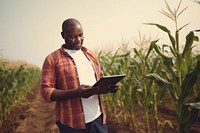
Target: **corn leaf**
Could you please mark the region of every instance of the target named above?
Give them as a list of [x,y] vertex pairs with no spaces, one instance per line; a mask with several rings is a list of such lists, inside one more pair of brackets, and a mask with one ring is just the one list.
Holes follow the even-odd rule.
[[190,50],[194,40],[195,36],[194,37],[194,32],[190,32],[186,37],[186,41],[185,45],[182,55],[183,59],[184,57],[185,56],[186,52]]
[[154,73],[149,73],[151,74],[147,74],[146,77],[154,80],[160,87],[169,91],[170,93],[170,94],[174,100],[177,100],[178,98],[176,93],[171,83],[164,79],[159,76],[158,74]]
[[171,52],[175,57],[177,53],[176,53],[174,49],[170,46],[170,48],[169,46]]
[[158,55],[159,55],[166,60],[171,59],[171,58],[163,54],[160,49],[159,46],[156,45],[156,44],[158,40],[154,40],[156,41],[152,41],[149,49],[145,58],[146,60],[152,50],[154,49]]
[[153,23],[147,23],[145,24],[151,25],[155,25],[156,26],[163,31],[168,33],[169,32],[171,31],[166,28],[166,27],[159,24]]
[[186,24],[177,30],[179,31],[183,29],[185,27],[189,25],[189,23]]
[[[184,111],[184,115],[185,113],[184,117],[187,117],[187,120],[185,122],[185,126],[190,127],[191,127],[191,126],[198,118],[198,114],[200,107],[200,101],[199,103],[200,99],[200,96],[198,96],[195,101],[199,101],[198,102],[192,103],[187,103],[183,105],[186,105],[187,109],[187,110]],[[193,109],[188,108],[190,107]]]
[[182,83],[181,90],[182,88],[182,92],[180,98],[182,101],[192,94],[193,87],[195,84],[198,78],[198,76],[200,73],[200,59],[197,63],[197,65],[195,69],[190,73],[187,74],[184,79]]
[[200,109],[200,102],[195,102],[197,103],[188,103],[187,105],[191,106],[193,108]]
[[145,24],[151,25],[155,25],[156,26],[163,31],[167,33],[173,47],[175,50],[175,45],[176,43],[174,38],[171,34],[170,30],[164,26],[159,24],[153,23],[147,23]]
[[158,41],[159,40],[157,40],[153,41],[152,41],[149,48],[147,53],[145,57],[145,61],[146,60],[151,52],[154,48],[154,44],[155,46]]
[[160,58],[158,56],[157,58],[153,58],[152,61],[153,62],[150,72],[153,73],[159,64],[159,62]]
[[172,75],[174,79],[174,80],[178,82],[178,77],[174,71],[172,67],[173,67],[173,65],[172,58],[165,55],[161,53],[160,49],[159,48],[156,44],[158,40],[154,40],[156,41],[152,41],[146,56],[145,59],[146,61],[150,53],[154,48],[156,52],[156,53],[161,56],[161,57],[163,60],[163,62],[166,67]]

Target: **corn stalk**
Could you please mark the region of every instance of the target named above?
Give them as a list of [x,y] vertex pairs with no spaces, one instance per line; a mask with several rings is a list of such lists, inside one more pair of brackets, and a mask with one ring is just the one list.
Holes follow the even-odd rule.
[[100,63],[105,74],[106,75],[126,74],[126,77],[118,84],[119,88],[118,92],[114,94],[108,94],[104,95],[104,102],[106,106],[106,108],[109,113],[109,114],[113,114],[113,117],[116,118],[124,123],[126,123],[130,120],[129,124],[131,124],[129,126],[137,132],[137,123],[135,119],[134,109],[135,107],[134,105],[136,101],[136,88],[134,88],[134,81],[132,76],[133,74],[131,70],[128,68],[130,67],[132,62],[131,57],[131,50],[127,50],[127,44],[124,44],[121,49],[119,49],[113,54],[112,52],[106,51],[101,51],[98,56]]
[[[163,66],[164,64],[163,72],[165,76],[160,77],[159,73],[150,73],[145,76],[154,80],[158,85],[167,90],[168,90],[171,96],[176,107],[176,120],[178,124],[177,132],[182,133],[188,133],[192,125],[198,117],[199,106],[200,98],[200,92],[196,97],[192,97],[194,88],[199,78],[200,72],[200,60],[196,60],[193,57],[192,52],[194,41],[199,41],[198,37],[194,35],[194,31],[189,32],[187,36],[186,35],[186,40],[182,51],[180,50],[179,33],[187,24],[179,28],[177,24],[178,18],[182,12],[186,10],[185,8],[179,12],[180,4],[181,6],[181,0],[176,10],[172,10],[166,2],[166,6],[169,12],[163,10],[162,13],[174,21],[176,28],[175,35],[173,36],[168,28],[162,25],[154,23],[147,23],[150,25],[154,25],[167,34],[171,43],[170,45],[165,44],[165,47],[168,47],[172,55],[167,55],[162,51],[158,42],[159,40],[152,41],[148,52],[146,58],[151,51],[155,51],[158,56],[162,58]],[[194,103],[190,103],[191,100]]]

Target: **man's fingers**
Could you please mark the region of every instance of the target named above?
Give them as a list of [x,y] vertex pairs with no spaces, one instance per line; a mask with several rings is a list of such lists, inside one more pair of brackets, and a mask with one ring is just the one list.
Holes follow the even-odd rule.
[[108,87],[111,93],[116,93],[118,90],[118,86],[114,84],[115,85],[109,85],[109,87]]
[[108,88],[118,88],[118,85],[114,84],[110,84],[112,85],[108,85]]

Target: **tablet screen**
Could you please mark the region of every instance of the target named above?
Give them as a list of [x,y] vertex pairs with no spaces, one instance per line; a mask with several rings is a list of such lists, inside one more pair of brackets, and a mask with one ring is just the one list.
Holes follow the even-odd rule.
[[98,86],[101,88],[102,87],[107,87],[109,85],[116,84],[126,76],[127,75],[113,75],[109,76],[104,76],[93,85],[93,87]]

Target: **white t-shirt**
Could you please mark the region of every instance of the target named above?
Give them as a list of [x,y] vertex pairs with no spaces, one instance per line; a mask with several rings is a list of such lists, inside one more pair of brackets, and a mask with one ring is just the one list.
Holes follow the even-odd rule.
[[[77,69],[79,77],[80,84],[91,85],[91,86],[96,82],[95,73],[93,67],[91,63],[87,58],[82,51],[83,50],[73,50],[65,49],[66,52],[74,59]],[[94,95],[88,98],[81,98],[82,100],[84,115],[86,124],[94,120],[98,117],[100,116],[101,112],[100,108],[99,103],[98,95]]]

